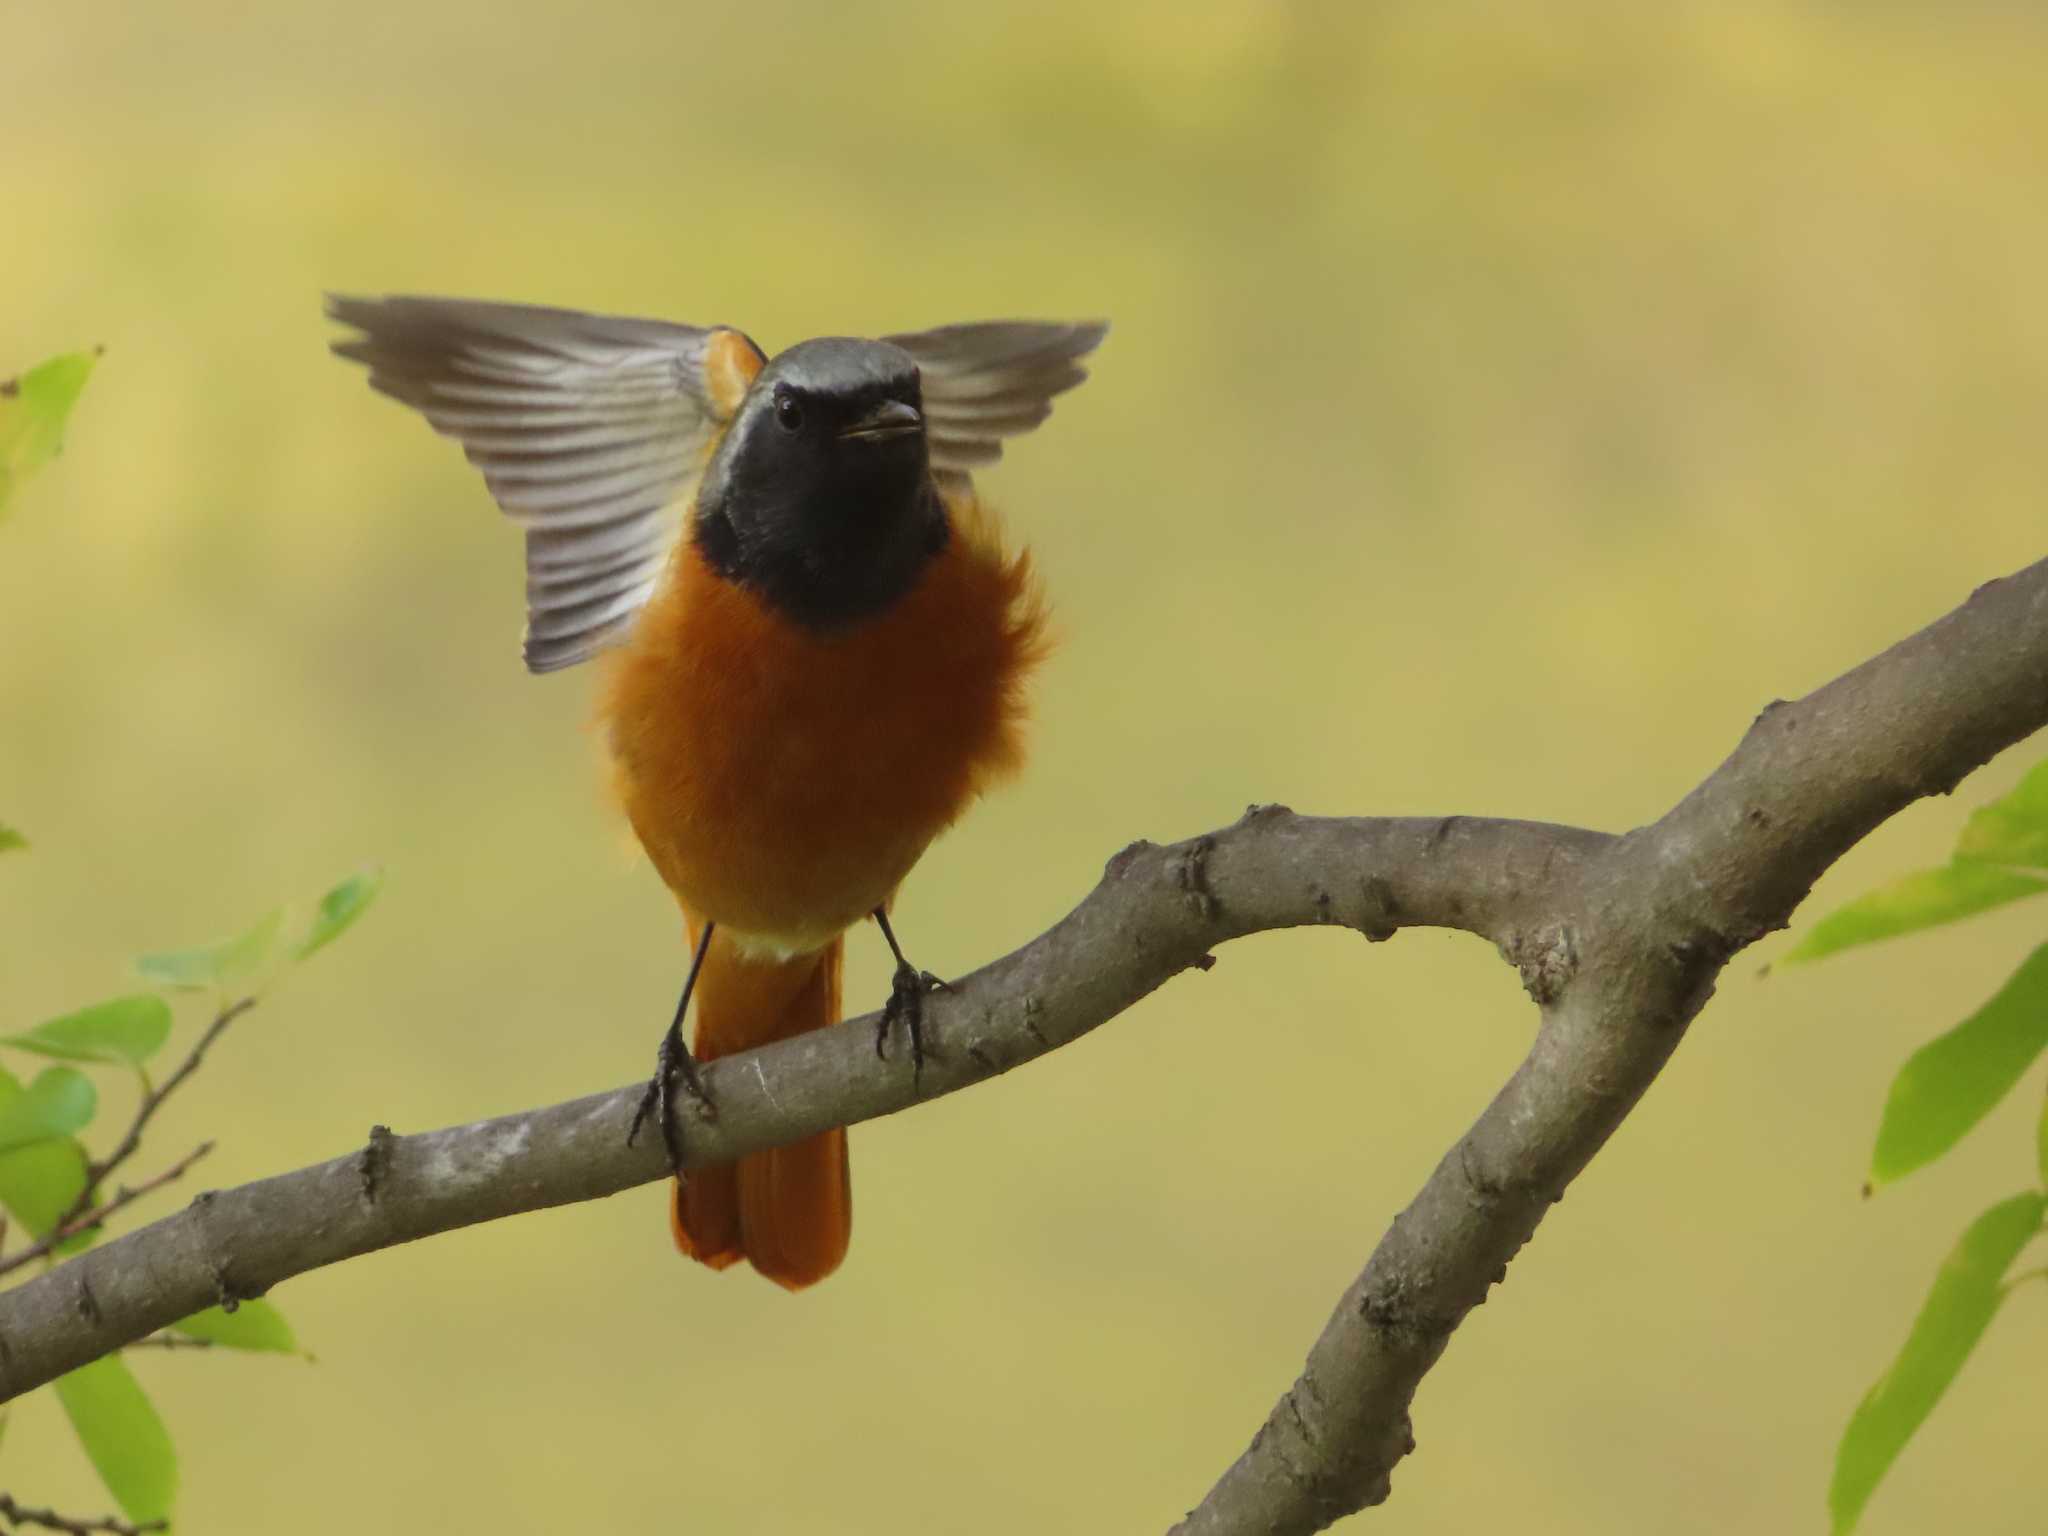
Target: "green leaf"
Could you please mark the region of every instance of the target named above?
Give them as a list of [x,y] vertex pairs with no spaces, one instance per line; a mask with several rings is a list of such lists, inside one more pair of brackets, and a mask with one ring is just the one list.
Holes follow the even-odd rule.
[[0,822],[0,853],[17,850],[24,850],[29,846],[25,837],[17,830]]
[[97,1095],[90,1080],[71,1067],[53,1067],[45,1070],[24,1090],[0,1106],[0,1153],[73,1134],[90,1122],[97,1107]]
[[[88,1179],[87,1155],[81,1143],[69,1137],[44,1141],[0,1155],[0,1203],[36,1240],[47,1236],[85,1190]],[[70,1253],[89,1245],[95,1234],[83,1232],[57,1247],[59,1253]]]
[[163,1423],[132,1373],[117,1355],[108,1355],[57,1379],[53,1386],[102,1482],[129,1519],[137,1523],[169,1519],[179,1481],[176,1454]]
[[137,968],[146,978],[168,987],[180,989],[225,988],[258,972],[273,955],[284,915],[281,907],[268,913],[244,934],[219,944],[187,950],[146,955],[137,960]]
[[176,1332],[223,1347],[250,1351],[297,1353],[298,1347],[292,1329],[275,1306],[262,1299],[241,1301],[232,1313],[216,1306],[172,1325]]
[[[88,1159],[83,1146],[71,1137],[44,1140],[0,1155],[0,1205],[37,1240],[48,1234],[84,1191],[88,1178]],[[0,1114],[27,1092],[11,1074],[0,1068]],[[95,1234],[82,1233],[60,1246],[58,1252],[70,1252],[89,1244]]]
[[156,994],[140,994],[114,1000],[47,1021],[29,1030],[0,1037],[0,1042],[58,1059],[129,1064],[140,1067],[161,1048],[169,1034],[173,1020],[169,1006]]
[[2048,1189],[2048,1102],[2044,1102],[2043,1111],[2037,1127],[2037,1156],[2038,1166],[2044,1189]]
[[1852,1416],[1838,1450],[1829,1497],[1833,1536],[1851,1531],[1876,1486],[1956,1376],[2003,1300],[2002,1278],[2018,1253],[2040,1230],[2048,1198],[2030,1192],[1993,1205],[1970,1226],[1943,1265],[1898,1357],[1867,1393]]
[[1818,921],[1778,965],[1804,963],[1845,949],[1947,923],[2048,890],[2048,881],[1992,865],[1960,860],[1936,869],[1916,872],[1869,893]]
[[1873,1153],[1870,1178],[1874,1185],[1896,1180],[1945,1154],[2009,1092],[2048,1043],[2048,944],[2036,949],[1996,994],[1966,1020],[1913,1053],[1892,1082]]
[[383,874],[381,869],[371,868],[350,877],[326,892],[308,929],[293,947],[293,959],[304,960],[339,936],[360,917],[381,889]]
[[2035,766],[2009,794],[1975,811],[1966,825],[1955,850],[1958,858],[2022,865],[2048,869],[2048,759]]
[[4,515],[12,495],[26,477],[59,453],[67,419],[97,360],[97,351],[64,355],[49,360],[14,379],[0,381],[0,515]]

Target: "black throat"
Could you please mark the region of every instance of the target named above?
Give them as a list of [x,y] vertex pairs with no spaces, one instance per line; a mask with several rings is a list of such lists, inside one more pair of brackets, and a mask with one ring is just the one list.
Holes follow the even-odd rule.
[[897,479],[850,476],[838,483],[805,488],[752,486],[731,476],[708,476],[697,504],[692,539],[712,571],[758,594],[771,608],[810,631],[825,633],[845,630],[882,614],[913,589],[928,563],[945,548],[952,532],[944,503],[928,473],[907,489]]

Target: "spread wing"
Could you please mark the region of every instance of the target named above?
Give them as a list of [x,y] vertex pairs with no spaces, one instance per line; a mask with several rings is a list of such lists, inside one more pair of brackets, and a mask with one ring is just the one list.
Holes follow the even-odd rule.
[[417,409],[437,431],[460,441],[502,510],[525,528],[527,617],[523,656],[530,671],[547,672],[579,662],[620,637],[656,586],[688,501],[688,491],[763,358],[741,332],[538,307],[422,297],[328,297],[327,314],[360,334],[334,344],[336,354],[368,366],[372,387]]
[[1031,430],[1050,415],[1052,398],[1080,383],[1087,375],[1080,361],[1100,343],[1109,327],[1099,322],[1065,324],[1017,321],[958,324],[882,338],[910,353],[919,366],[932,465],[941,472],[964,473],[999,460],[1002,440]]

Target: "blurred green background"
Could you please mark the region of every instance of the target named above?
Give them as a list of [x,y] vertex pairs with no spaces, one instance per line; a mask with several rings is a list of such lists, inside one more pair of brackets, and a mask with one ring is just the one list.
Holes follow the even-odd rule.
[[[243,1024],[153,1133],[159,1160],[217,1135],[206,1183],[231,1183],[345,1151],[375,1122],[424,1129],[621,1084],[643,1072],[685,962],[675,915],[600,794],[587,676],[521,673],[519,549],[460,456],[325,356],[321,289],[441,291],[745,325],[764,344],[1013,313],[1114,318],[1096,377],[984,482],[1043,564],[1065,643],[1040,683],[1034,767],[927,857],[900,906],[920,963],[958,973],[1031,937],[1080,897],[1125,841],[1190,835],[1268,799],[1319,812],[1500,813],[1626,828],[1657,814],[1715,764],[1765,701],[1811,688],[2043,552],[2048,18],[2018,5],[1033,3],[958,7],[470,3],[66,7],[12,0],[0,26],[0,370],[105,342],[70,443],[0,532],[0,811],[37,844],[0,867],[0,1013],[20,1025],[121,989],[133,952],[214,938],[374,857],[391,877],[371,919]],[[1296,933],[1243,942],[1072,1051],[854,1136],[859,1226],[846,1269],[806,1296],[674,1259],[656,1190],[459,1234],[304,1277],[277,1295],[319,1363],[181,1355],[136,1360],[182,1447],[189,1532],[686,1529],[699,1532],[1132,1531],[1163,1528],[1243,1446],[1377,1235],[1527,1045],[1533,1018],[1508,969],[1470,939]],[[2018,1184],[2033,1110],[2011,1105],[1943,1166],[1867,1204],[1857,1194],[1886,1081],[1908,1049],[1981,999],[2039,933],[2027,906],[1956,932],[1765,981],[1745,956],[1665,1077],[1427,1380],[1384,1527],[1411,1532],[1819,1531],[1833,1444],[1969,1213]],[[1868,1532],[2040,1530],[2039,1384],[2048,1313],[2023,1297],[1875,1500]],[[49,1401],[10,1428],[0,1486],[83,1512],[107,1505]],[[1831,874],[1810,912],[1948,849],[1961,803],[1907,814]],[[853,945],[849,1000],[879,1004],[887,974],[872,934]],[[2025,751],[1963,787],[1972,803],[2012,782]]]

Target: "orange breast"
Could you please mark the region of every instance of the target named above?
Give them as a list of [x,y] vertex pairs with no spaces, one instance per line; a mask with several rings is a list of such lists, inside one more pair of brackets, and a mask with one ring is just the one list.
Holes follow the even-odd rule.
[[687,910],[791,951],[816,947],[886,901],[926,847],[980,792],[1021,762],[1024,680],[1044,651],[1042,610],[1026,557],[1006,555],[992,519],[969,493],[949,499],[954,535],[908,596],[882,617],[842,633],[820,636],[801,629],[709,569],[688,542],[610,670],[601,705],[623,807],[659,873]]

